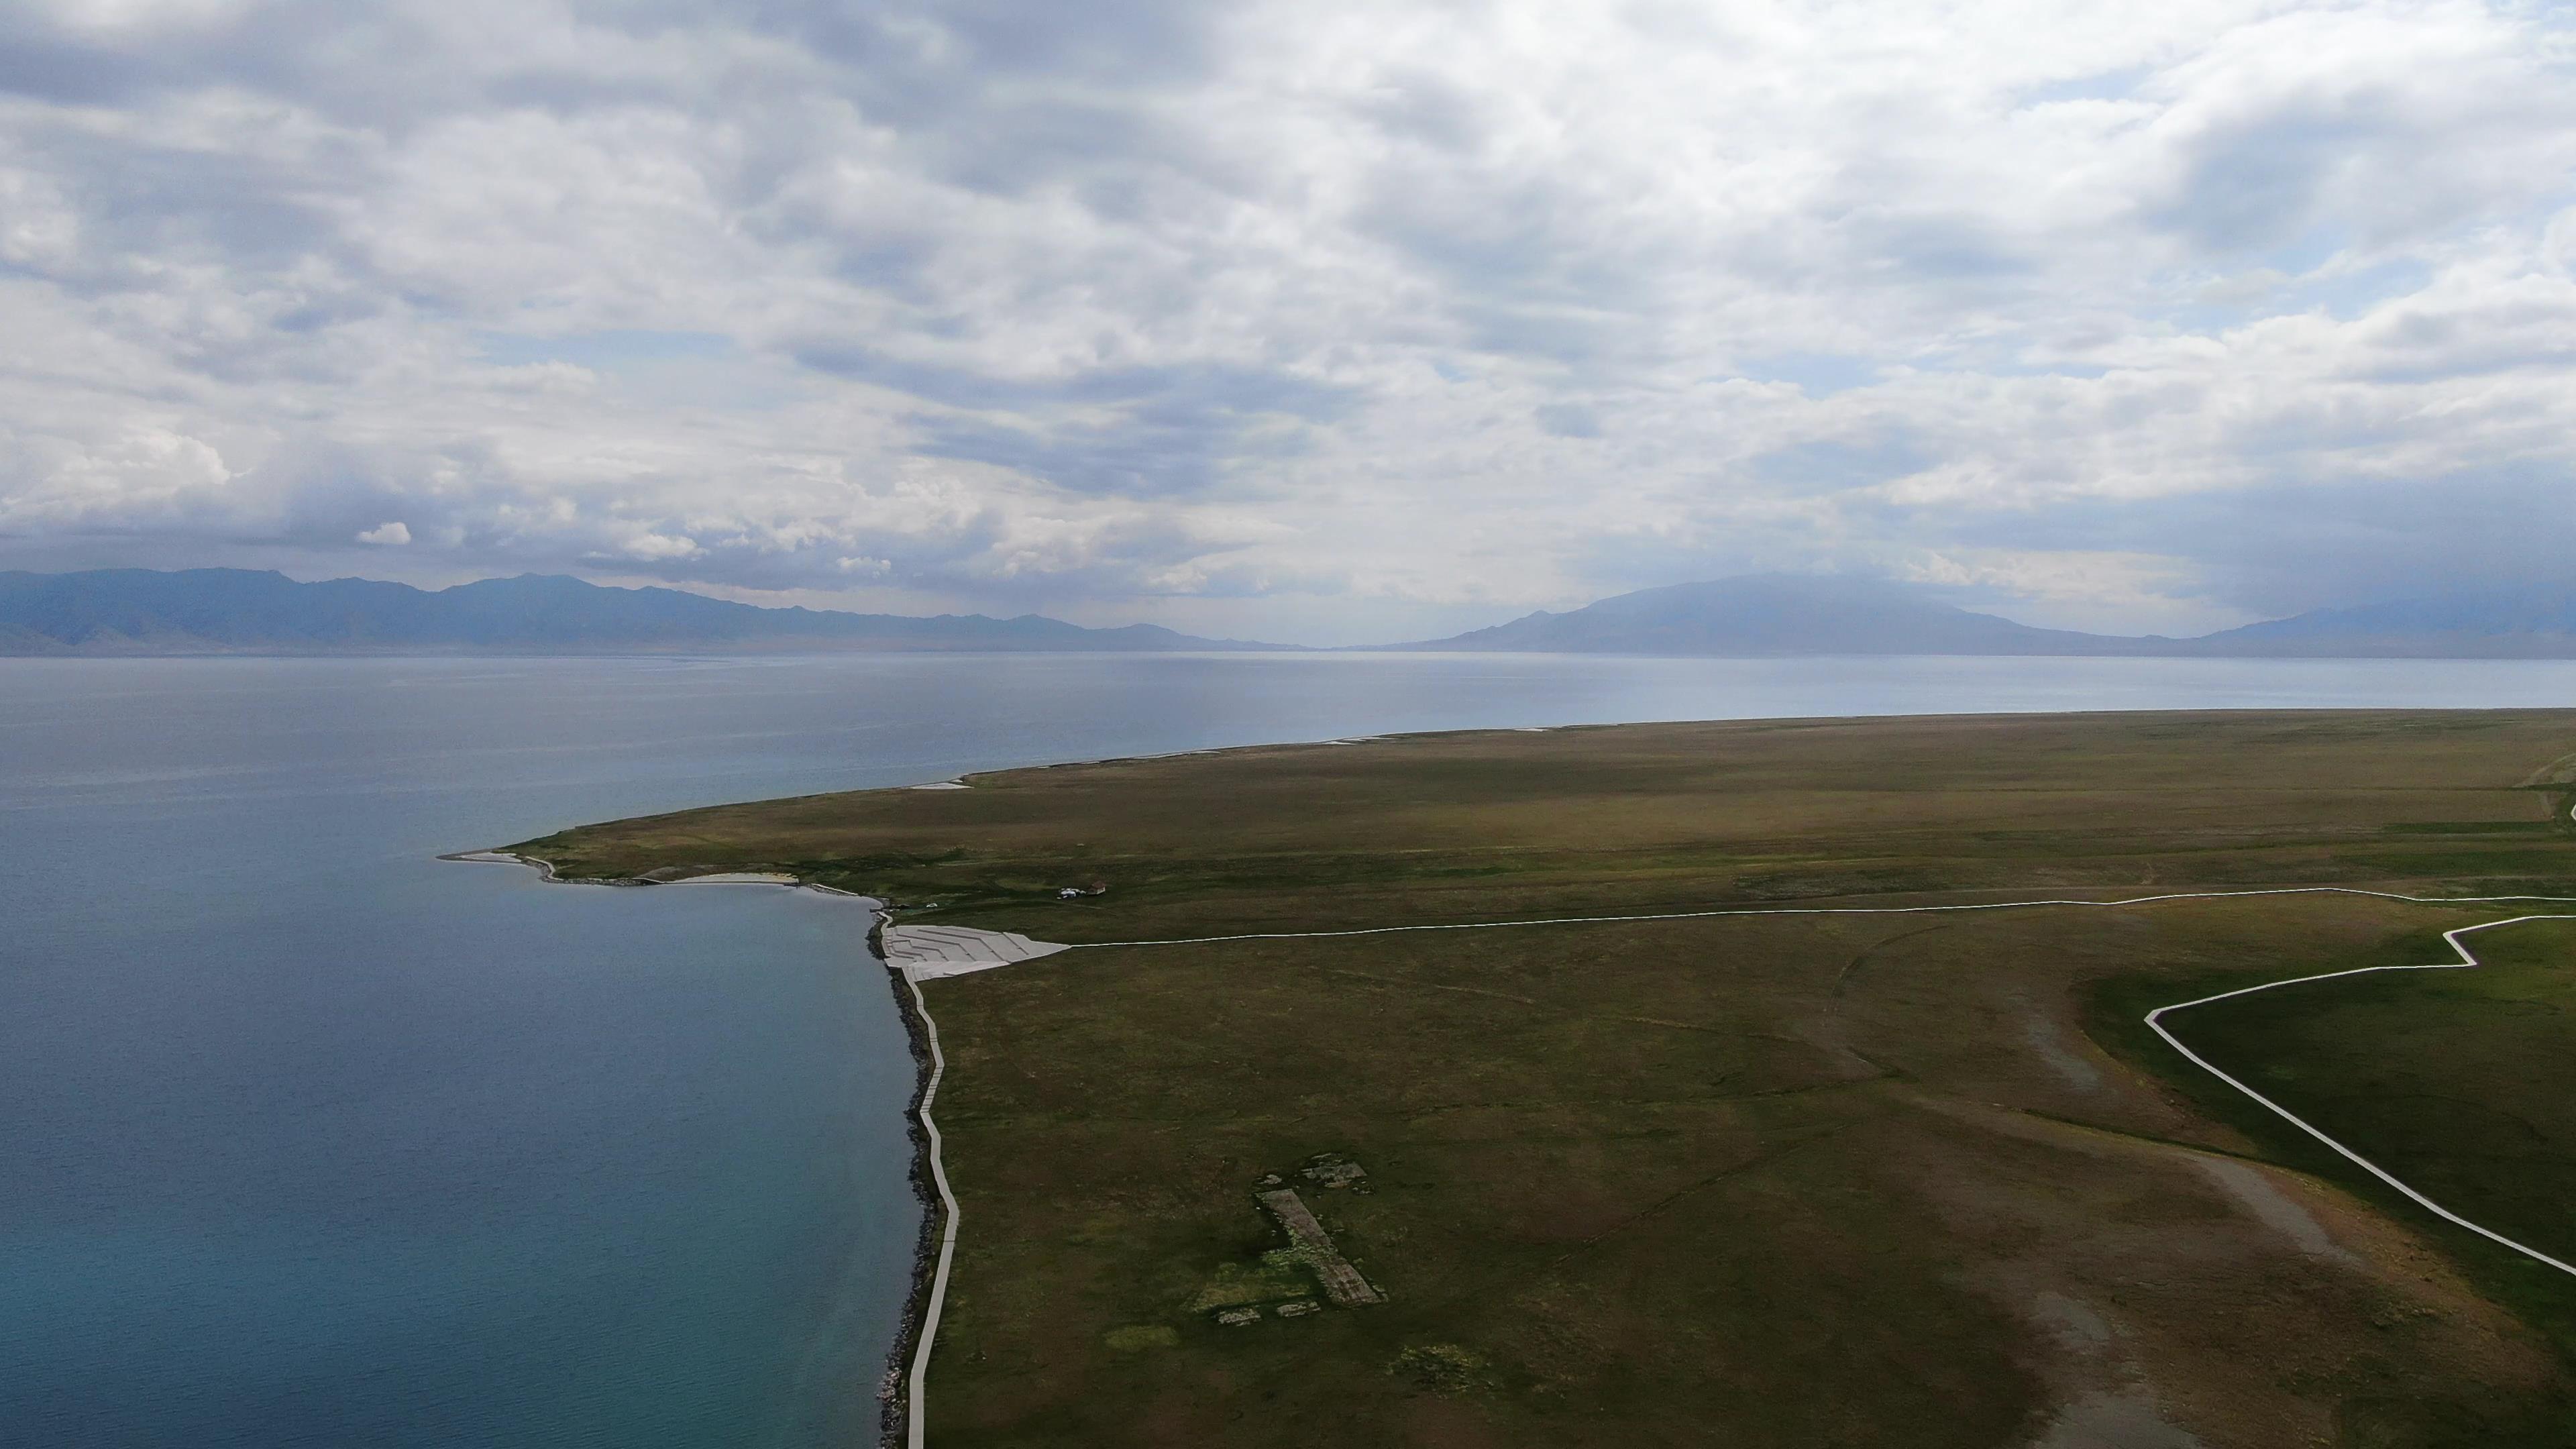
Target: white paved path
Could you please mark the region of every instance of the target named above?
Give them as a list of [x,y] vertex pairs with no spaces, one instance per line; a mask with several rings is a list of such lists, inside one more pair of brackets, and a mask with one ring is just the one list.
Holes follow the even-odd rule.
[[930,1293],[926,1302],[908,1383],[908,1449],[925,1449],[926,1372],[945,1297],[961,1215],[944,1171],[941,1136],[931,1114],[932,1103],[944,1072],[944,1059],[937,1033],[911,967],[900,968],[922,1020],[933,1066],[917,1114],[927,1136],[932,1179],[943,1209],[943,1225]]
[[2576,919],[2568,914],[2522,915],[2445,931],[2443,938],[2459,958],[2453,961],[2361,968],[2279,980],[2160,1007],[2147,1014],[2144,1022],[2185,1058],[2314,1138],[2440,1218],[2571,1276],[2576,1276],[2576,1267],[2478,1224],[2441,1205],[2381,1167],[2194,1052],[2166,1029],[2161,1020],[2166,1014],[2284,986],[2389,971],[2451,970],[2474,968],[2481,964],[2460,938],[2471,933],[2527,922]]

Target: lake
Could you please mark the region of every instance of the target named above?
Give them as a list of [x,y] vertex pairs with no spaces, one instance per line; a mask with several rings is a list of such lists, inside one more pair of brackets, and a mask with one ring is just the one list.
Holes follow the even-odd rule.
[[434,859],[594,820],[736,799],[923,782],[999,766],[1367,733],[1661,719],[2021,710],[2350,706],[2562,706],[2576,701],[2576,662],[1984,659],[1717,661],[1434,655],[1049,655],[692,659],[0,660],[0,1318],[0,1444],[21,1445],[817,1446],[866,1440],[918,1225],[901,1119],[913,1072],[884,972],[865,952],[866,911],[851,901],[754,885],[625,890],[545,886],[528,870]]

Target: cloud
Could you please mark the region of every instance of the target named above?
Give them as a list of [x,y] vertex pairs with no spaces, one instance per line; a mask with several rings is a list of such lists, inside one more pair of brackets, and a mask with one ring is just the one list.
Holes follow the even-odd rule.
[[396,1],[358,13],[308,0],[48,1],[0,16],[0,566],[229,562],[442,579],[533,568],[929,607],[1041,608],[1256,633],[1391,637],[1694,575],[1789,566],[1878,571],[2101,627],[2153,627],[2365,597],[2457,560],[2531,580],[2557,578],[2576,389],[2576,36],[2550,8],[2474,0],[2252,1],[2026,15],[1927,5],[1743,8],[1158,0],[1100,5]]
[[1533,412],[1541,431],[1553,436],[1571,438],[1596,438],[1601,436],[1601,423],[1598,413],[1590,406],[1577,402],[1552,402],[1539,405]]

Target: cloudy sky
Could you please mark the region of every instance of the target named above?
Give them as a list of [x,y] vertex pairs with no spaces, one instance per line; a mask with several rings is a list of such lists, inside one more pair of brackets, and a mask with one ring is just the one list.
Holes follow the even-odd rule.
[[1768,569],[1877,573],[2036,623],[2174,632],[2435,586],[2444,575],[2564,581],[2576,533],[2576,24],[2565,4],[2166,0],[2150,5],[1663,0],[1218,3],[427,0],[14,0],[0,25],[0,567],[240,565],[440,583],[528,569],[909,613],[961,607],[1317,642],[1416,637],[1649,585]]

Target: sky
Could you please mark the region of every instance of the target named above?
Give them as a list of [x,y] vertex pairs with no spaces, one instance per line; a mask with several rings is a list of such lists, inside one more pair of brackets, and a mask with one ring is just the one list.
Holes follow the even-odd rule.
[[2564,586],[2576,537],[2576,8],[2554,3],[1677,3],[756,0],[12,1],[0,34],[0,568],[243,566],[440,584],[537,570],[830,608],[1021,613],[1320,644],[1428,637],[1647,586],[1774,570],[1871,574],[2039,625],[2173,634],[2476,581]]

